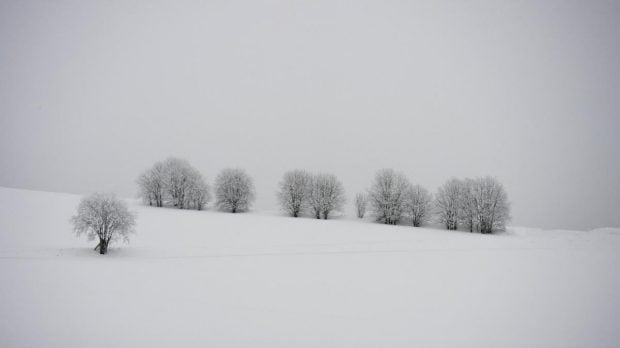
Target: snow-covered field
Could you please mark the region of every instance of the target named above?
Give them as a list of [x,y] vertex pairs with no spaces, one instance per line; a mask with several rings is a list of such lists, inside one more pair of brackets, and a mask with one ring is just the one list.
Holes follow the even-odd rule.
[[512,228],[500,235],[485,235],[403,226],[388,226],[345,218],[328,221],[286,218],[275,213],[230,214],[211,211],[189,211],[144,207],[132,201],[130,208],[138,213],[137,232],[129,245],[113,245],[108,255],[102,256],[92,250],[96,243],[74,237],[69,221],[80,198],[73,195],[0,188],[0,347],[198,346],[205,347],[620,347],[620,229],[607,229],[585,232]]

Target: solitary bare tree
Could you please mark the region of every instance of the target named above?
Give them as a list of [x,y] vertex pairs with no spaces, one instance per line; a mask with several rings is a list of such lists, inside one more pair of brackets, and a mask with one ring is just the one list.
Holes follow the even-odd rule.
[[418,227],[426,223],[430,220],[432,213],[432,196],[425,188],[419,185],[415,185],[408,188],[405,194],[404,205],[404,209],[405,215],[412,219],[413,226]]
[[71,218],[74,228],[76,235],[86,234],[89,240],[99,238],[99,244],[94,248],[99,250],[100,254],[106,254],[108,249],[109,243],[120,238],[127,242],[129,241],[129,234],[133,232],[133,228],[135,224],[135,216],[128,209],[125,203],[112,194],[103,194],[97,193],[82,199],[78,207],[77,214]]
[[298,217],[302,212],[307,204],[307,200],[308,186],[310,182],[310,174],[303,170],[294,170],[285,173],[279,184],[279,190],[277,193],[278,200],[281,208],[293,217]]
[[461,214],[461,198],[463,190],[463,185],[461,181],[455,178],[452,178],[445,183],[438,189],[435,200],[435,205],[439,222],[445,224],[448,230],[454,230],[458,229],[458,221]]
[[224,169],[217,175],[215,182],[216,205],[221,209],[230,211],[234,213],[248,210],[254,200],[254,187],[251,178],[241,169]]
[[335,175],[322,173],[320,174],[312,175],[308,187],[308,193],[307,193],[309,205],[312,212],[317,219],[327,219],[332,211],[337,210],[341,210],[345,200],[344,188],[341,182],[337,179]]
[[355,197],[355,202],[354,200],[357,216],[359,218],[363,218],[366,212],[368,203],[368,194],[361,192],[362,193],[358,193]]
[[374,181],[369,191],[369,201],[373,214],[377,220],[386,224],[397,224],[400,220],[403,212],[403,208],[405,193],[410,184],[406,177],[402,173],[398,173],[391,169],[382,169],[377,172],[375,176]]

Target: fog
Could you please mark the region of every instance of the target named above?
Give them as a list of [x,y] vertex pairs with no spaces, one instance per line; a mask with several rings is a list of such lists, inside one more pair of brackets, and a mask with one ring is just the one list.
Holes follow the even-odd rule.
[[0,10],[0,186],[77,193],[111,191],[127,197],[136,196],[136,177],[154,162],[172,155],[187,159],[211,181],[225,167],[243,167],[254,178],[257,194],[256,209],[277,209],[274,191],[284,171],[297,168],[335,173],[344,183],[350,206],[354,194],[368,186],[377,168],[392,167],[433,191],[449,177],[492,175],[504,183],[512,203],[513,225],[552,228],[587,229],[620,224],[620,3],[609,1],[483,1],[479,2],[347,1],[141,1],[1,1]]

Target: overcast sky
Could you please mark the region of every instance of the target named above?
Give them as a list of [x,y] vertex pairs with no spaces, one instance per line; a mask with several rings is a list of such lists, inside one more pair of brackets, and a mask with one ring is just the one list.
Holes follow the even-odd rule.
[[392,167],[433,191],[449,177],[492,175],[504,183],[513,204],[513,225],[552,228],[586,229],[620,224],[620,2],[605,1],[171,1],[0,1],[0,186],[78,193],[109,190],[124,196],[136,195],[135,178],[154,162],[172,155],[190,160],[211,183],[220,168],[244,167],[255,180],[257,191],[256,209],[276,209],[274,191],[283,171],[296,168],[332,172],[343,181],[349,198],[368,186],[377,168]]

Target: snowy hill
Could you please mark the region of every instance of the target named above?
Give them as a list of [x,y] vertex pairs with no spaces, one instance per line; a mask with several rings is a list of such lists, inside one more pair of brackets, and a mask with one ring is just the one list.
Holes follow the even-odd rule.
[[131,201],[131,209],[138,213],[137,232],[129,245],[112,245],[108,255],[102,256],[91,250],[97,242],[74,238],[69,221],[81,197],[73,195],[0,188],[0,347],[28,346],[49,347],[87,346],[342,347],[571,347],[620,347],[620,229],[604,229],[586,232],[511,228],[504,234],[486,235],[404,226],[385,226],[366,220],[341,219],[322,221],[306,218],[291,219],[274,213],[234,214],[146,207]]

